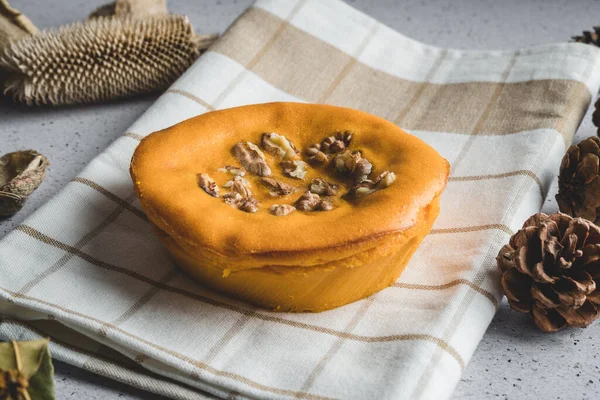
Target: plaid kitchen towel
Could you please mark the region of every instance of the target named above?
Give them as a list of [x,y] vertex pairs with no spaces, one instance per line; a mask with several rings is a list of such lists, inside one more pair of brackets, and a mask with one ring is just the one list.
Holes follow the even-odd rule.
[[[224,398],[389,399],[448,399],[497,308],[501,297],[494,259],[500,247],[528,216],[539,210],[562,157],[600,83],[600,50],[580,44],[560,44],[509,51],[466,51],[442,49],[414,42],[337,0],[259,0],[128,130],[56,196],[0,242],[0,310],[6,318],[0,325],[1,338],[53,336],[53,352],[57,358],[127,383],[175,398],[219,397]],[[451,177],[442,199],[442,211],[431,234],[427,236],[397,283],[367,299],[331,311],[314,314],[288,314],[268,312],[205,290],[177,271],[157,242],[134,194],[128,172],[131,155],[143,136],[209,110],[270,101],[287,101],[329,103],[359,109],[388,119],[428,142],[452,163]]]

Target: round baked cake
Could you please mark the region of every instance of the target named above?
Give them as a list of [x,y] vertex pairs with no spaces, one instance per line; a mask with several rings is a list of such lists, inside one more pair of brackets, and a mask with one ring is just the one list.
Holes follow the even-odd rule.
[[447,181],[450,165],[433,148],[389,122],[361,111],[325,105],[293,103],[269,103],[209,112],[147,136],[136,149],[131,165],[131,173],[137,195],[160,240],[180,268],[200,283],[212,289],[272,310],[297,312],[308,311],[317,312],[341,306],[366,297],[394,283],[423,238],[430,230],[439,212],[439,199]]

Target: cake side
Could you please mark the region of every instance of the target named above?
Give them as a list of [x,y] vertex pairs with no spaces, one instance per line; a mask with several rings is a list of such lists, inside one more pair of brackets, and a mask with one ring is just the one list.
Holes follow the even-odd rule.
[[[131,171],[136,190],[145,210],[156,225],[185,248],[187,253],[199,256],[209,253],[235,260],[238,269],[257,268],[269,263],[280,265],[318,265],[326,261],[346,258],[379,244],[381,237],[408,229],[416,223],[418,210],[432,201],[444,188],[448,173],[448,163],[426,144],[384,120],[358,111],[329,106],[288,103],[272,103],[207,113],[152,135],[143,140],[133,156]],[[277,131],[301,148],[306,148],[322,139],[324,132],[330,132],[335,128],[355,131],[354,144],[373,164],[376,175],[385,169],[394,171],[397,179],[394,185],[353,202],[347,202],[329,211],[321,213],[294,212],[284,217],[275,216],[266,211],[253,214],[241,212],[215,199],[198,189],[196,178],[198,172],[220,168],[239,163],[230,150],[242,139],[259,142],[262,131]],[[292,183],[291,178],[273,172],[274,179]],[[307,178],[306,184],[322,172],[315,169]],[[269,205],[275,200],[263,197],[260,202]],[[231,177],[221,177],[221,186]],[[294,193],[291,197],[298,198],[302,193]]]

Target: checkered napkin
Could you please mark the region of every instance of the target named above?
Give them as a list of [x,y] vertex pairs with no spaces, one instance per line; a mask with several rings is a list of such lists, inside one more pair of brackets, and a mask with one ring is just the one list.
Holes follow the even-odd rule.
[[[220,397],[224,398],[387,399],[448,399],[492,318],[501,298],[494,259],[500,247],[528,216],[539,210],[563,154],[600,84],[600,50],[580,44],[561,44],[510,51],[474,52],[442,49],[422,44],[401,35],[338,0],[259,0],[128,130],[55,197],[0,242],[0,311],[7,317],[0,325],[0,338],[52,336],[54,357],[94,372],[174,398]],[[429,143],[452,163],[451,177],[441,203],[443,208],[431,234],[427,236],[397,283],[367,299],[330,311],[314,314],[289,314],[268,312],[203,289],[177,270],[156,240],[134,194],[128,171],[131,156],[141,137],[196,115],[216,109],[269,101],[287,101],[329,103],[359,109],[388,119]]]

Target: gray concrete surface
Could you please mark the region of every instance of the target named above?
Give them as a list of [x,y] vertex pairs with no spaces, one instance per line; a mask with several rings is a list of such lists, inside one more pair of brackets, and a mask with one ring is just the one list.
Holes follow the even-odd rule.
[[[538,332],[527,317],[510,311],[504,302],[467,368],[454,394],[454,399],[600,399],[600,361],[596,352],[600,350],[600,322],[584,330],[566,330],[549,336]],[[429,44],[468,49],[508,48],[564,41],[571,36],[600,22],[600,2],[592,0],[402,0],[349,0],[351,4],[397,30]],[[50,157],[52,164],[47,179],[22,212],[10,219],[0,222],[0,238],[58,191],[99,152],[126,129],[155,99],[150,96],[102,105],[59,108],[28,108],[0,98],[0,153],[26,148],[35,148]],[[57,399],[153,399],[157,397],[57,362],[56,385]],[[251,0],[170,0],[170,9],[174,12],[187,14],[198,30],[204,32],[221,32],[250,4]],[[11,0],[11,4],[25,13],[40,27],[49,27],[82,19],[103,0]],[[578,140],[594,134],[589,112],[577,135]],[[556,211],[553,188],[545,207],[546,211]]]

